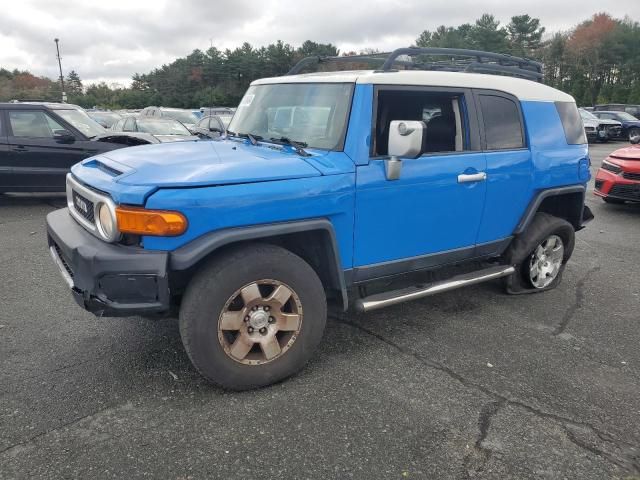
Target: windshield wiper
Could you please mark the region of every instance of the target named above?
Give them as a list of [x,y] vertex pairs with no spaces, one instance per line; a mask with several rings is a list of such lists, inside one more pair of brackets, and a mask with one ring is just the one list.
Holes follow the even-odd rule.
[[294,149],[300,156],[308,157],[312,155],[303,149],[307,147],[307,143],[298,141],[292,140],[287,137],[273,137],[269,140],[276,143],[288,145],[293,147]]
[[238,133],[227,130],[227,135],[239,137],[237,138],[247,138],[253,146],[257,145],[258,141],[263,139],[263,137],[262,136],[249,133]]

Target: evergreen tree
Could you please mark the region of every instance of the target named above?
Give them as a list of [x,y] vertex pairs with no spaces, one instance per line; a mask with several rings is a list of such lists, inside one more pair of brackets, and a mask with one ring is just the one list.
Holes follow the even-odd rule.
[[537,18],[533,18],[526,14],[523,15],[513,16],[510,23],[507,26],[509,44],[510,50],[513,55],[525,57],[533,56],[540,46],[542,37],[546,29],[540,26],[540,20]]

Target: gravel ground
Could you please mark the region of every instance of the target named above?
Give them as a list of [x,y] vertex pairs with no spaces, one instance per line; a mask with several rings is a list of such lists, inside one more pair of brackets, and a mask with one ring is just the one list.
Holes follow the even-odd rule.
[[[0,292],[0,478],[257,478],[476,478],[621,479],[640,478],[640,268],[640,205],[609,206],[589,193],[588,202],[597,218],[577,235],[576,249],[559,289],[540,295],[505,296],[497,283],[484,284],[365,315],[350,315],[330,319],[319,353],[302,373],[283,383],[257,391],[229,394],[205,383],[192,368],[182,348],[176,320],[99,319],[77,308],[44,247],[44,214],[64,204],[62,196],[22,195],[0,197]],[[594,168],[619,144],[592,146]]]

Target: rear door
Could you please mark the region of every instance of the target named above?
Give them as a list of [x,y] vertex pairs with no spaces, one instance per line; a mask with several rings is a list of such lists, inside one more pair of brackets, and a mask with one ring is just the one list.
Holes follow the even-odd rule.
[[8,159],[8,165],[11,169],[12,185],[19,190],[52,191],[65,190],[65,177],[71,166],[88,156],[87,141],[82,138],[77,138],[73,141],[66,143],[53,138],[55,130],[70,130],[67,126],[44,110],[8,109],[6,113],[9,152]]
[[489,244],[502,240],[507,241],[527,207],[532,194],[532,180],[533,172],[532,155],[527,145],[521,104],[517,98],[502,92],[480,90],[474,92],[481,129],[481,140],[486,159],[486,199],[480,228],[477,241],[478,245]]

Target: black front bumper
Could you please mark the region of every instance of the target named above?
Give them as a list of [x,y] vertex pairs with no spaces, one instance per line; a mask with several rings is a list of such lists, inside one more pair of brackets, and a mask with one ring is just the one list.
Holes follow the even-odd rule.
[[66,208],[49,213],[46,218],[47,224],[48,242],[51,254],[72,291],[75,300],[83,308],[99,316],[128,316],[132,315],[161,313],[169,310],[170,302],[168,275],[168,252],[148,251],[141,248],[106,243],[89,233],[73,220]]

